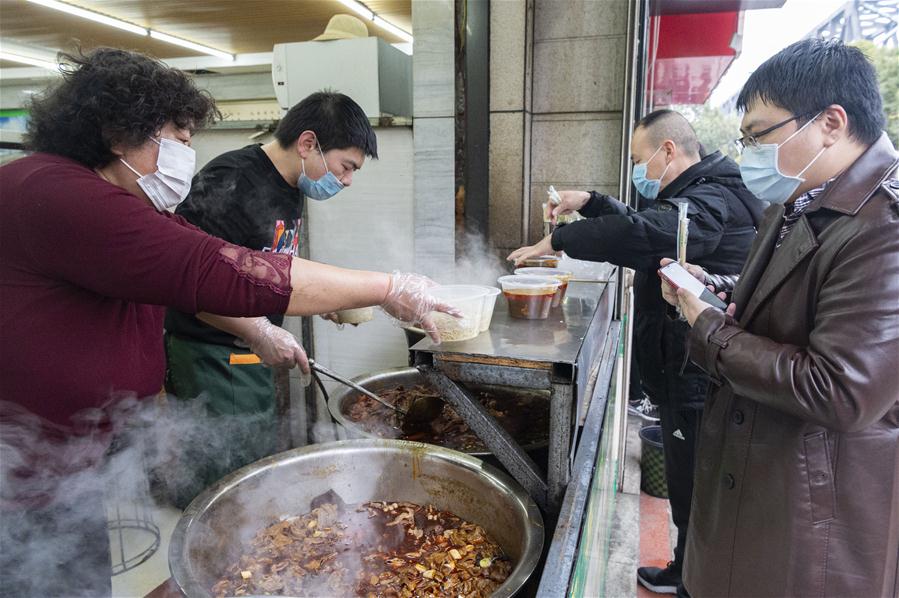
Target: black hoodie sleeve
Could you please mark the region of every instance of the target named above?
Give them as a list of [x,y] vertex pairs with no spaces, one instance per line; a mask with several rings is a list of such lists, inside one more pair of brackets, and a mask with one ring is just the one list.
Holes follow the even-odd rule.
[[639,212],[625,209],[624,213],[615,213],[575,222],[559,228],[552,234],[552,246],[555,251],[563,250],[573,258],[594,261],[602,261],[643,271],[656,269],[662,257],[676,258],[678,202],[687,201],[690,205],[688,213],[690,219],[687,255],[688,261],[713,252],[721,240],[726,219],[726,206],[720,193],[707,191],[696,197],[672,198],[656,201],[652,207]]
[[593,218],[603,216],[619,214],[624,215],[634,211],[625,204],[610,196],[598,193],[595,191],[590,191],[590,197],[586,204],[577,212],[586,218]]

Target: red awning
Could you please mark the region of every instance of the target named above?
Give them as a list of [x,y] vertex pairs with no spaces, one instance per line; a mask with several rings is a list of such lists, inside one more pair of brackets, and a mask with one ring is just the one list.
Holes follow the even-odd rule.
[[740,27],[741,12],[719,12],[717,13],[667,14],[650,18],[650,37],[647,93],[654,107],[675,104],[703,104],[738,53],[734,46],[734,37]]

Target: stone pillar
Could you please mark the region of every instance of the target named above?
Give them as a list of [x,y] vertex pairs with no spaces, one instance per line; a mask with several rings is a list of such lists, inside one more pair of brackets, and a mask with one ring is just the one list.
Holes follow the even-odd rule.
[[429,0],[425,2],[412,2],[413,31],[415,36],[413,58],[414,198],[414,231],[415,271],[437,278],[443,278],[454,269],[455,247],[455,178],[454,165],[455,135],[455,91],[454,0]]
[[489,182],[490,204],[489,227],[490,244],[502,254],[523,245],[527,237],[527,222],[530,203],[531,136],[532,108],[531,102],[534,0],[491,0],[490,9],[490,119]]
[[627,0],[491,0],[491,151],[490,156],[491,240],[498,249],[510,249],[539,240],[543,234],[541,204],[546,201],[546,189],[551,183],[558,189],[582,189],[617,194],[619,189],[625,60],[627,52]]

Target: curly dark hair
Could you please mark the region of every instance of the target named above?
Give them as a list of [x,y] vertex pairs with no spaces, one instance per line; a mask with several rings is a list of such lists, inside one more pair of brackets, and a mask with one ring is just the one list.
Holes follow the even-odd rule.
[[25,142],[27,149],[65,156],[93,168],[106,165],[116,157],[110,149],[117,144],[137,148],[172,120],[178,127],[196,130],[221,117],[210,94],[197,88],[186,74],[140,53],[110,48],[99,48],[86,53],[60,54],[62,77],[60,81],[32,100]]

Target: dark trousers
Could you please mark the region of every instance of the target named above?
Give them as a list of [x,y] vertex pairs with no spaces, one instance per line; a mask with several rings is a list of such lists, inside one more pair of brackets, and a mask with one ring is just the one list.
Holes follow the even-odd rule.
[[689,520],[693,487],[696,442],[702,418],[702,410],[696,409],[663,406],[659,406],[659,412],[663,441],[667,487],[673,522],[677,529],[677,541],[674,551],[674,563],[677,570],[682,567]]
[[229,360],[231,353],[248,353],[238,348],[192,341],[168,334],[166,340],[168,366],[167,387],[179,400],[169,402],[167,407],[168,417],[193,422],[188,427],[173,421],[171,442],[161,442],[168,450],[154,458],[154,462],[166,464],[151,472],[151,487],[157,498],[183,509],[203,490],[229,473],[276,452],[277,425],[272,369],[262,365],[232,365]]
[[630,376],[629,385],[629,395],[628,400],[631,402],[636,403],[640,401],[644,398],[644,392],[642,387],[642,383],[639,371],[638,358],[635,351],[631,356]]

